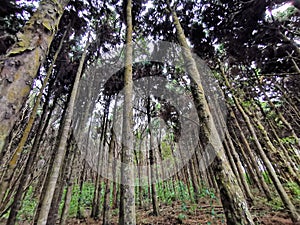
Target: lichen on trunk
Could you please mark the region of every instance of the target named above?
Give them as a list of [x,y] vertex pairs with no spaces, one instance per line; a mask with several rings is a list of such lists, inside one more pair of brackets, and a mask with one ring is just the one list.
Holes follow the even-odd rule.
[[68,0],[55,1],[43,0],[37,10],[23,28],[17,35],[17,41],[8,51],[6,55],[1,57],[0,66],[0,138],[0,152],[2,151],[13,126],[18,117],[23,104],[29,94],[34,79],[37,75],[38,69],[48,53],[49,48],[58,29],[58,27],[64,8],[67,4]]
[[216,156],[212,165],[213,170],[220,192],[223,206],[227,221],[227,224],[241,224],[254,225],[252,217],[248,209],[247,203],[239,186],[226,157],[221,140],[207,102],[203,87],[200,80],[200,75],[183,31],[175,10],[171,7],[169,2],[167,0],[168,8],[172,15],[173,21],[177,31],[177,37],[179,42],[182,46],[184,59],[186,64],[187,71],[192,81],[191,88],[195,105],[197,110],[200,124],[200,140],[204,148],[210,148],[210,151]]

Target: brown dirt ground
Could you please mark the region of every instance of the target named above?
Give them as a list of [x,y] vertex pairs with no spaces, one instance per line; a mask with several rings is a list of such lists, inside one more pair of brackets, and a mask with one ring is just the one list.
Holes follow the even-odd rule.
[[[160,204],[160,216],[152,216],[151,204],[147,204],[142,208],[138,208],[136,212],[137,216],[137,225],[155,225],[153,224],[161,225],[182,224],[191,225],[225,225],[226,222],[223,210],[219,201],[212,199],[202,199],[198,204],[188,203],[185,205],[178,201],[171,204]],[[260,203],[250,208],[252,214],[256,225],[300,225],[300,223],[293,223],[289,217],[288,213],[283,210],[278,210],[274,211],[271,207],[264,203]],[[97,221],[89,218],[81,220],[75,219],[70,219],[67,224],[70,225],[101,225],[102,223],[101,219]],[[112,210],[112,225],[117,225],[118,217],[118,210]],[[18,223],[20,225],[30,225],[30,221]],[[5,225],[5,221],[0,221],[0,225]],[[86,217],[90,213],[86,212]]]
[[[226,223],[225,217],[221,206],[218,202],[210,200],[202,200],[198,205],[194,204],[187,206],[183,208],[181,202],[175,202],[170,205],[165,205],[167,204],[160,205],[160,216],[153,216],[151,212],[151,206],[145,207],[141,209],[137,209],[137,225],[155,225],[153,224],[161,225],[182,224],[191,225],[225,225]],[[262,206],[250,209],[255,218],[254,218],[256,225],[300,225],[300,223],[293,223],[286,212],[282,211],[273,211],[267,206]],[[81,221],[74,219],[68,221],[68,225],[102,225],[101,218],[98,222],[92,219],[86,219]],[[112,222],[113,225],[117,225],[118,217],[117,211],[113,211]]]

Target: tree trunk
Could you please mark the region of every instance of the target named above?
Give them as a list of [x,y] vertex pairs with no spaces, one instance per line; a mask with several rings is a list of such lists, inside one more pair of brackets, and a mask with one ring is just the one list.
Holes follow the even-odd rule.
[[291,124],[287,121],[287,120],[282,114],[279,110],[274,104],[271,100],[268,95],[265,91],[261,85],[260,84],[260,88],[263,94],[264,94],[264,98],[268,101],[268,103],[273,111],[276,112],[276,113],[278,117],[282,122],[287,129],[291,134],[295,140],[297,147],[300,148],[300,140]]
[[62,134],[60,138],[59,145],[57,150],[57,154],[55,156],[54,163],[51,172],[49,183],[46,190],[47,196],[43,200],[41,208],[39,213],[38,220],[38,225],[46,225],[49,212],[52,200],[59,174],[61,166],[65,156],[66,150],[66,146],[69,134],[70,127],[73,114],[75,100],[78,88],[83,66],[87,52],[87,48],[90,43],[87,41],[80,63],[76,76],[74,84],[71,95],[70,101],[67,109],[65,121],[64,121]]
[[56,185],[55,191],[53,196],[49,213],[47,221],[47,225],[57,224],[56,223],[56,222],[59,217],[59,206],[62,199],[63,194],[65,187],[65,183],[68,178],[68,171],[71,167],[72,166],[71,162],[72,162],[73,153],[74,145],[72,145],[72,136],[69,137],[66,154]]
[[123,108],[122,143],[122,153],[121,180],[121,190],[120,201],[119,220],[119,224],[123,225],[128,224],[136,225],[135,200],[134,175],[133,164],[134,166],[133,141],[132,125],[133,111],[133,103],[132,99],[133,95],[132,64],[132,34],[133,30],[132,19],[132,0],[127,0],[126,13],[127,30],[126,31],[126,44],[125,61],[124,84],[124,104]]
[[85,175],[86,165],[87,164],[86,160],[84,160],[83,165],[83,167],[81,171],[79,187],[78,200],[77,205],[77,209],[76,218],[78,219],[82,219],[83,217],[81,210],[81,205],[82,195],[83,187],[85,179]]
[[231,116],[233,117],[235,125],[236,125],[241,136],[242,142],[244,144],[247,156],[249,156],[250,159],[253,167],[254,167],[257,176],[264,192],[268,200],[272,200],[272,196],[268,186],[265,181],[264,177],[263,177],[256,160],[255,159],[254,153],[253,153],[251,148],[245,136],[243,131],[238,123],[238,122],[234,113],[232,113]]
[[[91,132],[92,122],[90,121],[88,126],[88,130],[87,135],[88,136],[86,149],[84,152],[83,161],[83,167],[81,171],[81,174],[79,180],[80,180],[79,185],[78,201],[76,217],[78,219],[82,219],[83,217],[81,210],[81,205],[82,195],[83,187],[85,179],[85,175],[87,166],[87,162],[85,159],[87,155],[87,149],[89,149],[90,145],[90,137],[89,139]],[[80,136],[80,141],[82,141],[82,136]],[[86,110],[85,115],[87,115],[87,111]]]
[[[37,111],[41,101],[43,94],[45,88],[48,83],[52,70],[63,44],[63,42],[68,31],[66,30],[60,42],[60,44],[53,58],[53,62],[49,68],[38,96],[37,97],[36,101],[31,113],[30,118],[26,127],[24,131],[23,135],[11,160],[9,164],[6,172],[6,176],[9,182],[17,163],[17,161],[23,149],[28,137],[36,117]],[[18,190],[14,198],[14,203],[12,206],[7,224],[8,225],[15,224],[16,217],[21,205],[19,201],[20,201],[21,197],[23,194],[22,188],[18,188]],[[25,168],[22,177],[20,181],[20,185],[25,185],[27,177],[29,174],[29,170],[32,165],[35,152],[32,148],[29,154]],[[1,184],[0,189],[0,203],[2,198],[2,193],[5,193],[6,187],[4,186],[8,186],[8,182],[4,179]],[[47,112],[43,112],[43,116],[45,116]],[[42,128],[40,127],[37,129],[39,130]],[[44,121],[40,121],[41,124]]]
[[235,148],[231,139],[231,137],[228,132],[227,130],[226,133],[226,138],[228,142],[229,146],[229,151],[232,155],[236,165],[238,173],[238,175],[240,178],[241,183],[243,188],[244,188],[244,192],[246,196],[248,201],[251,203],[253,202],[253,196],[251,192],[247,181],[242,168],[243,167],[240,160],[238,153],[237,153]]
[[7,54],[2,61],[0,68],[0,122],[0,152],[2,152],[7,142],[8,135],[9,135],[16,120],[18,119],[21,108],[26,99],[29,94],[33,80],[37,75],[38,70],[48,53],[49,48],[57,31],[60,20],[68,0],[60,0],[56,1],[44,0],[38,5],[40,6],[23,28],[23,30],[17,34],[18,40],[7,53]]
[[147,115],[149,130],[149,143],[150,141],[149,152],[150,169],[151,181],[151,196],[152,200],[153,214],[154,216],[158,216],[159,212],[158,210],[157,195],[156,186],[155,167],[154,169],[155,161],[154,144],[154,140],[152,132],[151,115],[151,107],[150,96],[148,96],[147,101]]
[[[208,145],[215,155],[215,160],[213,164],[213,168],[221,195],[221,199],[228,224],[248,224],[254,225],[252,217],[248,209],[247,203],[240,188],[237,183],[236,177],[234,175],[226,158],[220,137],[216,128],[207,102],[205,96],[203,88],[200,81],[199,71],[198,71],[195,60],[193,58],[182,28],[176,13],[171,7],[168,3],[177,31],[178,42],[184,47],[183,52],[187,67],[187,71],[195,85],[192,89],[194,100],[198,114],[200,125],[200,139],[204,148]],[[209,139],[212,134],[214,136],[214,140]]]
[[[66,180],[67,186],[66,195],[65,193],[64,203],[60,220],[60,225],[65,225],[67,219],[70,206],[71,199],[72,195],[72,192],[74,184],[74,176],[76,165],[76,146],[73,145],[70,153],[69,165],[68,166],[70,169],[68,176]],[[67,167],[66,169],[68,169]]]
[[[253,125],[252,124],[249,117],[246,113],[244,109],[235,95],[233,94],[232,96],[234,102],[236,106],[240,112],[242,116],[245,121],[248,128],[251,134],[255,144],[257,148],[257,150],[261,158],[264,163],[276,189],[282,200],[282,201],[287,209],[289,209],[291,217],[293,221],[299,221],[300,217],[295,207],[289,198],[280,181],[270,161],[265,153],[265,152],[258,138]],[[222,71],[221,74],[224,78],[225,84],[229,89],[231,92],[234,93],[230,84],[225,74],[225,71]]]
[[[104,197],[103,210],[103,225],[107,225],[111,224],[110,217],[110,199],[111,185],[111,181],[108,179],[106,179],[106,184]],[[112,172],[110,166],[112,165],[113,155],[115,147],[115,135],[112,127],[111,132],[111,138],[109,148],[109,158],[108,165],[109,165],[106,169],[106,174],[110,174]]]
[[99,218],[100,211],[100,207],[101,191],[102,187],[101,185],[102,179],[101,175],[102,173],[105,147],[106,141],[105,142],[106,136],[105,138],[107,128],[108,120],[108,109],[109,105],[108,104],[104,111],[103,119],[101,127],[101,131],[99,147],[97,163],[97,171],[95,185],[93,200],[92,208],[91,213],[91,217],[95,219],[95,220]]

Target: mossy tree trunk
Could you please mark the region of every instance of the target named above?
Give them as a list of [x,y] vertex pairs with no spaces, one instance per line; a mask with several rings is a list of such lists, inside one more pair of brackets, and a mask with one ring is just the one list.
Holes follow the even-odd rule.
[[254,123],[258,126],[260,131],[261,131],[268,148],[270,148],[273,153],[276,153],[276,150],[269,138],[267,132],[259,120],[253,114],[249,112],[244,108],[240,102],[241,100],[235,96],[235,93],[227,78],[224,70],[222,69],[221,74],[224,80],[226,86],[232,94],[232,97],[235,105],[241,114],[245,122],[257,148],[257,151],[261,159],[266,167],[272,181],[281,199],[285,206],[289,210],[292,221],[299,221],[300,217],[295,207],[289,198],[275,171],[275,170],[264,149],[258,138],[254,125],[253,125],[249,116],[250,114],[254,119]]
[[[178,41],[183,47],[183,52],[187,67],[187,70],[194,84],[192,89],[194,100],[198,114],[199,120],[201,124],[200,129],[200,139],[204,148],[210,146],[216,157],[213,164],[213,171],[218,185],[225,214],[228,224],[245,224],[254,225],[254,223],[242,191],[237,182],[237,180],[233,173],[225,154],[220,137],[214,123],[212,115],[208,106],[203,88],[201,84],[199,72],[197,68],[196,63],[193,57],[182,28],[176,13],[171,7],[169,3],[168,6],[170,12],[171,12],[177,32]],[[210,139],[211,135],[214,136],[214,140]]]
[[119,211],[119,224],[123,225],[128,224],[136,225],[135,200],[134,175],[133,164],[134,166],[133,135],[132,131],[133,125],[133,99],[132,101],[133,93],[132,66],[132,56],[133,52],[132,43],[132,36],[133,30],[132,19],[132,0],[128,0],[123,3],[127,3],[126,8],[126,23],[127,27],[126,34],[126,44],[125,61],[124,84],[124,97],[123,114],[122,137],[122,147],[121,158],[122,162],[121,171],[120,210]]
[[[18,144],[17,148],[14,153],[9,163],[8,163],[4,178],[3,179],[0,186],[0,202],[2,202],[4,196],[7,188],[12,177],[15,168],[16,168],[18,160],[19,159],[32,128],[36,117],[37,113],[43,94],[43,92],[47,85],[51,74],[52,74],[52,70],[63,44],[67,31],[66,31],[63,36],[60,43],[59,47],[55,54],[53,58],[53,61],[51,65],[48,70],[47,74],[44,80],[43,84],[37,97],[33,108],[31,112],[29,120],[26,126],[21,139]],[[10,211],[12,218],[13,218],[17,215],[14,215],[14,211]],[[22,184],[25,181],[23,180],[24,181],[20,183]],[[22,179],[26,179],[25,177]]]
[[7,139],[18,117],[23,104],[29,94],[34,79],[37,75],[38,70],[48,53],[48,51],[56,33],[57,33],[59,23],[65,7],[69,0],[44,0],[40,2],[40,6],[23,28],[23,30],[17,34],[18,41],[9,49],[6,55],[1,57],[0,62],[0,128],[0,151],[1,153],[8,140]]

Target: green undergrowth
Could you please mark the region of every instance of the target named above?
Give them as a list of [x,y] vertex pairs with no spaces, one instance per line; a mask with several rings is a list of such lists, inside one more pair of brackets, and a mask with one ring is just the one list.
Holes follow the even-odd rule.
[[[17,219],[19,222],[24,221],[32,221],[33,219],[34,213],[37,206],[37,201],[34,197],[34,191],[32,187],[29,187],[29,188],[23,201],[22,206],[18,214]],[[3,217],[3,218],[8,219],[9,215],[9,210]]]
[[[209,207],[209,213],[212,219],[218,216],[215,212],[214,205],[220,204],[220,201],[216,195],[214,190],[203,186],[200,188],[199,193],[195,194],[192,187],[192,183],[187,184],[181,181],[164,181],[156,184],[158,203],[172,206],[175,203],[180,206],[180,212],[177,216],[179,221],[185,221],[189,216],[198,214],[204,205],[207,214],[207,207]],[[94,184],[90,182],[84,182],[81,194],[79,185],[75,184],[72,191],[72,197],[69,210],[69,217],[73,218],[77,216],[78,208],[80,211],[81,216],[88,217],[92,206],[94,191]],[[34,190],[31,186],[27,192],[26,196],[24,198],[22,207],[18,215],[18,221],[32,221],[33,219],[37,203],[36,195]],[[274,195],[273,199],[269,201],[262,197],[258,197],[257,200],[260,205],[264,205],[270,207],[273,211],[283,210],[284,207],[279,196]],[[295,183],[286,183],[285,187],[296,206],[300,206],[300,187]],[[142,186],[142,204],[151,208],[151,198],[149,198],[149,190],[151,194],[151,189],[147,186]],[[61,214],[63,205],[64,204],[63,200],[67,190],[65,188],[60,205],[59,214]],[[103,182],[101,196],[100,207],[102,207],[105,187]],[[140,195],[136,192],[136,205],[138,206],[140,199],[139,200]],[[118,209],[112,211],[113,216],[118,214]],[[3,218],[8,218],[8,212]],[[111,199],[112,201],[112,185],[111,188]],[[198,203],[195,201],[198,195]],[[137,186],[136,191],[140,189]],[[80,201],[80,207],[77,205]],[[275,189],[270,186],[271,190]],[[190,187],[190,192],[188,188],[188,187]]]

